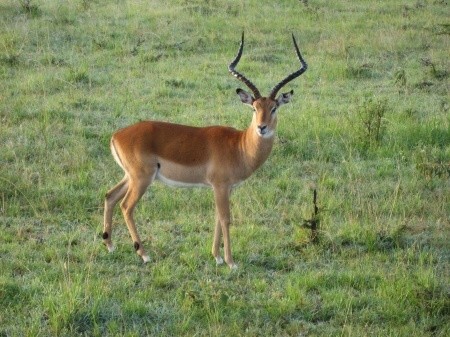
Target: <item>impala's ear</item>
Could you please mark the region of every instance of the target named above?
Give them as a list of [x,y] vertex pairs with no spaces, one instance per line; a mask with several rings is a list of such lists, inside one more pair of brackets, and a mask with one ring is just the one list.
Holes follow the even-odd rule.
[[287,93],[283,93],[278,96],[277,101],[278,106],[280,106],[289,102],[293,94],[293,90],[291,90],[291,91]]
[[239,95],[242,102],[242,103],[247,104],[251,106],[253,105],[254,99],[251,94],[239,88],[236,91],[237,94]]

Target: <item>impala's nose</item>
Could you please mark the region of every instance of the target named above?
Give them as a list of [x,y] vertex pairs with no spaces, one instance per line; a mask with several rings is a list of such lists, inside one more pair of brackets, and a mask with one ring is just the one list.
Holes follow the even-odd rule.
[[259,132],[262,135],[266,134],[267,130],[267,125],[260,125],[258,126]]

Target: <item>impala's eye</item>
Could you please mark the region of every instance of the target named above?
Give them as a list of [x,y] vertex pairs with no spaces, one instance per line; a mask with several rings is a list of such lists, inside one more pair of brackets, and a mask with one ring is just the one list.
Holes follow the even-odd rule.
[[271,114],[275,114],[277,109],[275,106],[271,111]]

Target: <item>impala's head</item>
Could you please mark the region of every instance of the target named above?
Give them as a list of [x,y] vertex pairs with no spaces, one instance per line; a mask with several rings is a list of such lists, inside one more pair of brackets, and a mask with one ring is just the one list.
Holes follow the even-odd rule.
[[267,138],[273,136],[277,122],[277,110],[282,105],[288,103],[293,94],[293,90],[287,93],[280,94],[276,99],[269,97],[262,97],[256,98],[244,90],[239,88],[236,91],[243,103],[251,106],[254,112],[252,122],[252,126],[260,137]]
[[273,136],[277,122],[277,110],[280,106],[289,102],[293,94],[293,89],[289,92],[280,94],[277,98],[278,91],[286,84],[302,74],[306,71],[307,65],[300,53],[294,36],[292,36],[297,56],[301,63],[301,68],[288,76],[276,85],[271,91],[268,97],[262,97],[259,91],[253,83],[242,74],[236,71],[235,69],[242,55],[244,40],[244,33],[242,33],[242,37],[238,53],[234,60],[230,64],[228,68],[231,74],[241,81],[252,91],[253,95],[245,90],[239,88],[236,91],[243,103],[252,107],[254,111],[252,126],[260,137],[267,138]]

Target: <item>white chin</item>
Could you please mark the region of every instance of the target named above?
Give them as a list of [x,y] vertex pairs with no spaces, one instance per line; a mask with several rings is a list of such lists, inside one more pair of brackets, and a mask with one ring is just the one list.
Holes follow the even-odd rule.
[[274,132],[272,131],[267,132],[263,134],[258,131],[256,131],[257,135],[262,138],[271,138],[273,136]]

